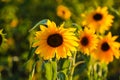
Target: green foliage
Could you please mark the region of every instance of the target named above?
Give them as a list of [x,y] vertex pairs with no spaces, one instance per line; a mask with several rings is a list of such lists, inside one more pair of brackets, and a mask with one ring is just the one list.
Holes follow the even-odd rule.
[[44,63],[45,72],[45,76],[47,80],[56,80],[57,78],[57,63],[55,61],[52,61]]
[[[54,59],[46,61],[45,61],[38,55],[35,54],[35,52],[36,48],[31,47],[31,45],[33,41],[33,36],[34,36],[33,32],[37,29],[39,25],[45,25],[48,19],[54,21],[59,25],[63,22],[65,22],[65,27],[72,27],[77,28],[77,30],[83,29],[82,28],[81,23],[82,19],[81,14],[86,13],[90,11],[99,6],[107,6],[110,13],[114,15],[114,21],[113,26],[115,27],[110,28],[114,35],[115,34],[120,35],[120,24],[119,26],[120,18],[120,8],[119,3],[120,5],[120,0],[89,0],[91,1],[85,0],[0,0],[0,29],[3,29],[3,32],[7,34],[4,36],[7,38],[7,42],[1,47],[0,52],[0,80],[51,80],[69,80],[70,69],[72,66],[71,59],[60,59],[60,61],[55,61]],[[73,80],[88,80],[88,73],[87,69],[89,65],[89,57],[87,57],[81,54],[82,53],[77,53],[76,59],[75,62],[83,61],[84,59],[85,63],[84,64],[80,64],[75,68],[73,76]],[[108,65],[108,75],[104,74],[103,77],[107,77],[107,80],[116,80],[120,79],[120,72],[119,74],[120,68],[119,69],[120,63],[120,59],[118,59]],[[57,6],[61,4],[64,5],[69,8],[72,14],[71,18],[68,20],[64,20],[61,18],[57,16],[56,11]],[[94,73],[91,74],[96,74],[94,78],[98,78],[97,72],[106,70],[106,65],[105,67],[104,65],[100,67],[100,69],[95,70],[93,68],[89,70],[94,70]],[[118,41],[120,41],[120,38],[118,38]]]
[[34,53],[36,49],[37,48],[34,48],[32,47],[29,53],[27,61],[28,60],[29,61],[35,53]]
[[29,76],[29,80],[32,80],[33,78],[33,77],[35,70],[36,62],[34,62],[32,66],[32,68],[31,72]]
[[58,75],[58,80],[68,80],[64,72],[59,72]]

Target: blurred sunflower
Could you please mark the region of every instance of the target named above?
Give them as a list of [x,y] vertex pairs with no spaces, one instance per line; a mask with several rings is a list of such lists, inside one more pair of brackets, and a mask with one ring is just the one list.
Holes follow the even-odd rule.
[[85,54],[90,55],[88,54],[92,53],[93,49],[96,49],[97,43],[98,39],[97,41],[97,36],[95,35],[95,31],[93,29],[89,29],[85,27],[83,32],[82,30],[80,31],[79,32],[80,36],[79,37],[79,47],[80,51],[84,53]]
[[60,27],[56,27],[56,24],[55,23],[48,20],[47,23],[47,27],[46,27],[42,25],[40,25],[40,27],[41,31],[37,31],[36,33],[36,37],[34,38],[38,41],[34,43],[33,46],[33,47],[37,47],[36,51],[35,52],[36,54],[40,54],[40,56],[44,58],[46,60],[50,59],[54,57],[55,57],[55,53],[56,55],[56,57],[57,59],[62,58],[66,58],[67,56],[71,56],[71,51],[76,51],[75,45],[76,46],[78,45],[77,41],[77,37],[76,39],[74,32],[75,30],[76,29],[72,28],[67,29],[63,28],[64,24],[60,25]]
[[100,40],[99,40],[97,48],[99,49],[95,50],[94,55],[94,57],[102,62],[104,62],[108,64],[110,62],[112,62],[114,57],[112,56],[114,56],[118,59],[120,55],[119,54],[120,51],[119,50],[120,46],[118,42],[114,41],[116,40],[118,36],[113,36],[113,38],[111,32],[109,32],[106,36],[102,37],[100,37]]
[[2,46],[2,44],[6,41],[5,37],[5,33],[4,35],[2,31],[4,30],[2,29],[0,29],[0,46]]
[[57,15],[63,19],[67,20],[68,19],[71,17],[71,13],[69,9],[66,7],[62,5],[59,5],[57,8]]
[[94,28],[97,32],[104,33],[105,30],[109,30],[110,28],[110,26],[112,26],[114,16],[113,16],[109,14],[108,15],[107,7],[102,7],[104,8],[98,7],[96,10],[85,16],[85,19],[82,24],[85,25],[86,25],[91,28]]
[[11,27],[14,28],[18,25],[18,19],[13,19],[10,24]]

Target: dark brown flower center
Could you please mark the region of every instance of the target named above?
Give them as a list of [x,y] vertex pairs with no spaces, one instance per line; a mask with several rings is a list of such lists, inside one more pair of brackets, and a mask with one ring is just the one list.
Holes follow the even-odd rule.
[[57,47],[61,45],[63,43],[63,39],[61,35],[56,33],[57,34],[54,34],[50,35],[47,39],[47,44],[52,47]]
[[101,15],[103,14],[97,13],[93,16],[93,19],[97,21],[101,20],[103,16]]
[[2,35],[0,35],[0,46],[2,43]]
[[62,12],[64,16],[65,12],[65,11],[63,10]]
[[84,46],[87,46],[89,42],[89,41],[87,37],[84,37],[82,38],[80,43]]
[[110,48],[109,44],[106,42],[104,42],[101,46],[102,51],[108,51]]

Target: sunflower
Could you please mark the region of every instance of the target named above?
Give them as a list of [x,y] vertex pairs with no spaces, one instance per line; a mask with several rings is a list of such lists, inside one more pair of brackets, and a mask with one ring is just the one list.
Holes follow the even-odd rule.
[[119,43],[114,40],[116,40],[118,36],[113,36],[113,38],[111,32],[109,32],[106,36],[102,37],[100,37],[100,40],[99,40],[97,48],[99,49],[96,49],[94,53],[94,57],[102,62],[104,62],[108,64],[108,63],[113,61],[114,56],[117,58],[119,58],[119,52],[120,44]]
[[83,25],[86,25],[91,28],[94,28],[97,32],[104,33],[105,30],[109,30],[110,28],[110,26],[112,26],[114,16],[113,16],[109,14],[108,15],[107,7],[102,7],[104,8],[99,7],[94,11],[85,16],[85,20],[83,21]]
[[56,24],[55,23],[48,20],[47,23],[47,27],[43,26],[45,25],[40,25],[40,27],[41,31],[37,31],[36,33],[36,37],[35,38],[36,42],[33,45],[33,47],[37,47],[36,51],[35,52],[36,54],[40,54],[41,58],[42,56],[44,60],[47,60],[52,58],[56,56],[57,59],[62,58],[66,58],[67,56],[71,56],[71,51],[76,51],[75,45],[76,46],[78,46],[77,39],[75,36],[74,32],[75,30],[76,29],[72,28],[67,29],[63,28],[64,24],[60,25],[60,27],[56,27]]
[[2,31],[4,30],[2,29],[0,29],[0,48],[2,45],[6,40],[5,37],[5,33],[4,35]]
[[3,33],[3,29],[0,29],[0,53],[4,53],[7,49],[7,39],[5,38],[5,34]]
[[18,19],[13,19],[10,24],[11,27],[13,28],[17,27],[18,23]]
[[57,15],[63,19],[67,20],[68,19],[71,17],[71,13],[69,9],[66,7],[62,5],[59,5],[57,8]]
[[79,47],[80,51],[84,53],[85,54],[90,55],[88,54],[92,53],[93,50],[96,49],[97,43],[98,39],[97,41],[97,36],[95,35],[95,31],[93,29],[89,29],[85,27],[84,30],[85,31],[79,31],[80,36],[79,37]]

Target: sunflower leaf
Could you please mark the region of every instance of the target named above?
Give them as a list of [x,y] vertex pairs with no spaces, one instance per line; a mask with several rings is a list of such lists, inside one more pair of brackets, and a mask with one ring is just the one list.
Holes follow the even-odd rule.
[[33,52],[37,49],[32,47],[30,50],[28,57],[28,61],[33,55],[35,53]]
[[34,25],[36,26],[32,26],[34,27],[29,30],[29,32],[30,32],[38,26],[41,25],[45,25],[48,19],[44,19],[40,21],[36,24]]
[[62,71],[65,75],[65,80],[68,80],[68,75],[70,70],[71,64],[70,60],[68,59],[66,59],[63,64],[62,67]]
[[71,25],[79,30],[82,30],[82,27],[79,25],[75,23],[71,23],[73,24]]
[[29,80],[32,80],[34,74],[36,63],[35,61],[32,66],[32,70],[29,76]]
[[56,80],[57,78],[57,63],[54,61],[50,62],[52,63],[52,68],[53,74],[52,77],[53,75],[52,80]]
[[34,48],[32,47],[29,52],[27,62],[30,60],[34,53],[37,47]]
[[46,75],[45,76],[47,80],[52,80],[52,74],[53,76],[52,68],[52,64],[49,62],[48,62],[44,64],[45,72]]
[[66,61],[64,62],[62,68],[65,69],[65,68],[69,68],[70,64],[70,60],[66,59],[68,60],[64,60]]
[[57,76],[58,76],[58,80],[67,80],[66,76],[64,72],[59,72]]

